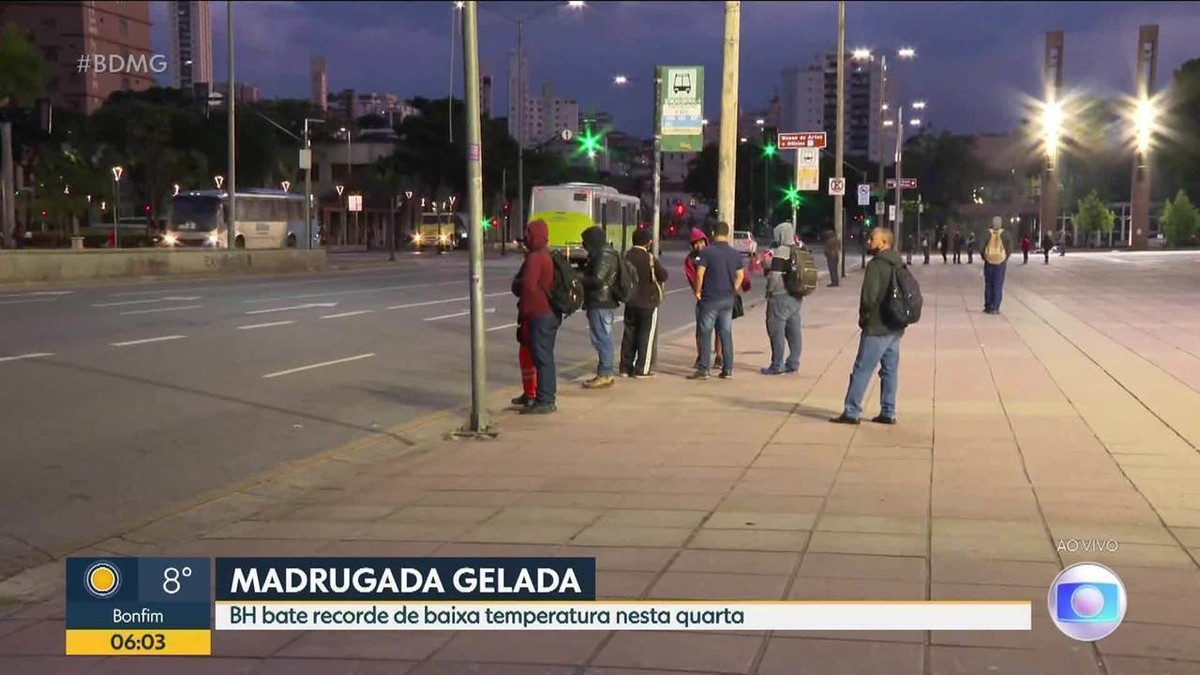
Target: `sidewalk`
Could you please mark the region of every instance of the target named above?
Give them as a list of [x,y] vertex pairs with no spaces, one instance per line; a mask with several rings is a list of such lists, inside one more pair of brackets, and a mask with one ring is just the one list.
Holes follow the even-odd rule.
[[[66,659],[63,654],[62,563],[49,564],[0,583],[0,596],[22,598],[0,609],[0,672],[195,672],[623,675],[679,673],[844,674],[1195,675],[1200,668],[1200,392],[1162,367],[1161,345],[1196,335],[1158,330],[1159,348],[1148,349],[1144,333],[1099,330],[1036,292],[1043,287],[1070,298],[1071,267],[1010,264],[1003,316],[983,316],[980,268],[918,263],[914,269],[926,295],[924,319],[903,338],[898,426],[828,424],[840,408],[855,350],[858,273],[839,289],[822,288],[804,303],[803,355],[798,376],[763,377],[756,371],[769,360],[761,306],[735,322],[736,366],[733,381],[686,382],[694,354],[691,334],[662,345],[659,377],[593,393],[563,382],[556,416],[500,415],[501,438],[488,442],[441,441],[415,452],[384,443],[367,443],[99,545],[95,552],[135,555],[595,556],[600,595],[607,598],[872,599],[1023,599],[1033,602],[1033,630],[1026,633],[941,632],[817,633],[215,633],[213,659]],[[1072,642],[1052,627],[1045,610],[1049,584],[1063,565],[1087,559],[1113,567],[1128,587],[1129,610],[1121,629],[1096,645]],[[1088,554],[1056,550],[1059,539],[1116,539],[1118,551]],[[1153,298],[1157,310],[1182,315],[1193,300],[1181,293]],[[1194,374],[1200,356],[1182,351],[1170,362]],[[1139,326],[1138,307],[1122,305],[1106,311]],[[866,417],[878,412],[877,383],[866,394]]]

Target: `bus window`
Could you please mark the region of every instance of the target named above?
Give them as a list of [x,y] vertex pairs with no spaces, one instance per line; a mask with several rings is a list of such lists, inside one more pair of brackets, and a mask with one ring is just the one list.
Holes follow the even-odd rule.
[[621,202],[614,200],[607,200],[604,205],[605,225],[622,225],[622,206]]
[[602,222],[601,199],[599,196],[593,195],[592,200],[592,212],[591,216],[592,222],[598,224]]

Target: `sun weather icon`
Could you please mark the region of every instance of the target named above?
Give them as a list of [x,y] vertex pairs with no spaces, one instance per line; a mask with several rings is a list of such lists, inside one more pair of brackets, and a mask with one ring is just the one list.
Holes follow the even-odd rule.
[[105,599],[111,597],[119,590],[121,583],[121,576],[117,567],[112,563],[105,561],[99,561],[90,566],[85,573],[84,580],[85,587],[90,594],[99,599]]

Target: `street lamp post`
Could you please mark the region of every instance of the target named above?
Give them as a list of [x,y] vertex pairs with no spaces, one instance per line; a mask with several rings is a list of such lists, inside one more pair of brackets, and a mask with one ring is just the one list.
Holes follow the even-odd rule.
[[120,196],[119,187],[119,183],[124,170],[122,166],[114,166],[111,170],[113,176],[114,190],[114,207],[113,216],[114,220],[113,229],[113,248],[120,248],[119,235],[119,200]]
[[228,86],[226,94],[228,117],[228,174],[230,187],[228,191],[228,204],[227,249],[231,249],[235,246],[236,228],[236,144],[235,121],[235,80],[234,57],[234,29],[232,0],[227,0],[227,44]]
[[305,172],[305,224],[306,248],[313,248],[314,239],[312,223],[312,185],[311,181],[312,163],[312,154],[309,127],[309,123],[324,123],[324,119],[310,118],[305,117],[303,139],[304,148],[301,152],[301,167]]
[[[885,129],[892,125],[886,114],[890,108],[887,102],[887,84],[888,80],[887,53],[880,54],[879,101],[879,110],[878,145],[879,149],[878,186],[881,204],[886,193],[884,141],[885,143]],[[910,47],[905,47],[896,50],[897,57],[902,60],[913,60],[916,56],[916,50]],[[868,49],[855,49],[852,57],[857,60],[873,60],[872,52]],[[879,209],[878,213],[880,225],[884,226],[888,225],[887,209]],[[898,133],[903,134],[903,129],[898,129]]]
[[[347,143],[346,164],[346,172],[345,185],[349,185],[352,170],[351,165],[351,133],[349,127],[344,127],[339,130],[345,134]],[[349,207],[347,202],[346,208],[343,212],[343,226],[341,236],[341,242],[344,246],[349,238],[348,232],[349,228]]]

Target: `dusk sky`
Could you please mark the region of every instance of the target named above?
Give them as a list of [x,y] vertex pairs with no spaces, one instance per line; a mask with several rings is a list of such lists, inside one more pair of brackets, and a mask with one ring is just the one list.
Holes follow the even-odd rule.
[[[1143,24],[1160,25],[1159,89],[1169,84],[1172,71],[1189,58],[1200,58],[1200,3],[1182,2],[848,2],[846,50],[861,47],[884,49],[913,46],[918,58],[891,68],[902,98],[928,101],[927,120],[937,128],[960,132],[1009,132],[1020,118],[1022,95],[1040,96],[1040,72],[1046,31],[1065,30],[1064,83],[1069,88],[1101,96],[1132,95],[1137,27]],[[647,136],[652,126],[652,75],[654,65],[703,65],[706,72],[706,117],[719,117],[723,2],[591,2],[581,10],[567,10],[565,2],[482,2],[479,13],[480,57],[495,79],[494,106],[500,116],[506,109],[508,55],[517,47],[514,19],[538,14],[525,28],[525,45],[530,57],[530,89],[539,93],[544,82],[553,83],[557,95],[578,99],[581,108],[612,112],[618,128]],[[236,81],[260,86],[262,97],[310,97],[309,58],[321,54],[327,61],[329,90],[392,93],[403,98],[447,96],[450,82],[451,23],[458,17],[450,1],[433,2],[239,2],[234,4]],[[740,97],[743,110],[761,109],[781,85],[781,69],[811,61],[817,54],[836,48],[836,2],[742,2]],[[212,2],[215,80],[226,80],[226,2]],[[170,53],[165,2],[152,2],[154,50]],[[455,95],[462,96],[462,45],[457,39],[454,69]],[[632,82],[623,89],[611,84],[614,75],[626,74]]]

